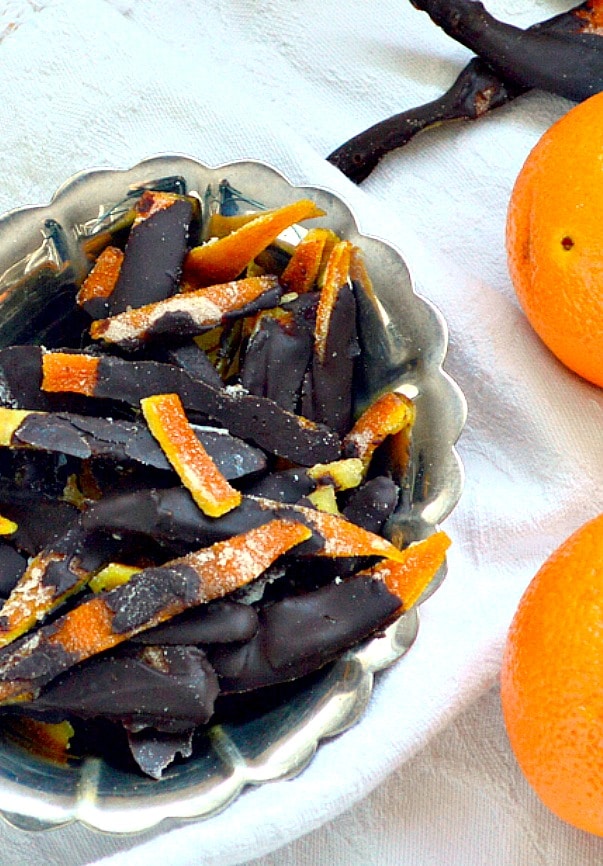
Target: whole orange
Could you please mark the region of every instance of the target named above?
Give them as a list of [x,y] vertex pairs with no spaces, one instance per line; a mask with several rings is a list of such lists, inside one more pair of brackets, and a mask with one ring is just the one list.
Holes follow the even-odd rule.
[[520,602],[509,631],[503,658],[501,677],[501,697],[504,718],[511,746],[526,777],[546,806],[559,817],[576,827],[603,836],[603,513],[576,530],[547,560],[530,583]]
[[528,156],[518,176],[511,195],[508,209],[506,243],[509,269],[518,299],[531,325],[548,348],[569,368],[582,377],[603,387],[603,92],[573,108],[545,132]]

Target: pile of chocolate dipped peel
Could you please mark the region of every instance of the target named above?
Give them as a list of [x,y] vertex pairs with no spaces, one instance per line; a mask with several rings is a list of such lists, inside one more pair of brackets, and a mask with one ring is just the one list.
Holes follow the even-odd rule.
[[362,357],[357,328],[357,293],[373,294],[360,249],[323,227],[298,232],[299,242],[290,246],[277,241],[291,227],[325,214],[306,198],[273,210],[232,215],[202,214],[197,196],[145,191],[125,219],[126,230],[99,253],[75,300],[88,322],[61,350],[17,344],[0,350],[0,533],[0,592],[5,599],[0,614],[0,705],[6,725],[60,757],[84,741],[98,722],[118,731],[138,768],[156,779],[175,758],[192,754],[194,733],[214,719],[219,703],[306,677],[384,627],[415,603],[444,562],[448,539],[441,531],[400,551],[382,534],[401,497],[387,454],[407,450],[415,414],[413,403],[396,392],[383,393],[356,418],[354,414],[354,380]]

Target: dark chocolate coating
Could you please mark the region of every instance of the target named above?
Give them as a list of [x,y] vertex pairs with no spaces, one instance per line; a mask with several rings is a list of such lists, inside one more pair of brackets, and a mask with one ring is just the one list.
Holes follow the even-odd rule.
[[[80,522],[83,538],[89,533],[100,530],[107,532],[138,532],[146,534],[165,544],[181,545],[184,551],[207,546],[258,527],[274,519],[290,516],[293,520],[304,522],[303,514],[288,510],[286,505],[244,497],[240,505],[218,518],[207,517],[196,505],[187,490],[181,487],[158,490],[143,490],[107,497],[94,504],[81,517]],[[318,533],[313,533],[313,538],[303,543],[304,551],[315,552],[322,547],[323,541]]]
[[[500,77],[493,71],[493,67],[479,57],[474,57],[462,71],[449,89],[436,99],[392,116],[359,133],[333,151],[326,159],[356,183],[360,183],[368,177],[385,155],[405,145],[419,133],[447,122],[478,119],[488,112],[512,101],[529,89]],[[554,33],[571,38],[583,38],[592,27],[591,37],[597,36],[596,23],[597,10],[594,3],[584,2],[569,10],[544,21],[533,24],[528,30]]]
[[[107,497],[95,503],[80,517],[80,526],[84,537],[98,530],[106,532],[138,532],[148,535],[165,544],[182,545],[183,552],[205,547],[250,530],[276,519],[291,519],[305,524],[303,513],[291,510],[286,503],[280,503],[244,497],[240,505],[220,517],[209,517],[200,510],[184,487],[171,487],[163,490],[143,490]],[[323,547],[323,540],[318,532],[313,530],[312,537],[295,549],[308,554],[315,553]]]
[[43,495],[37,490],[24,490],[0,484],[0,510],[3,515],[17,523],[19,527],[13,537],[13,541],[17,549],[33,556],[48,546],[52,546],[64,534],[77,518],[78,512],[74,506],[66,502]]
[[[49,562],[40,576],[40,582],[46,587],[52,587],[54,596],[58,597],[69,590],[77,584],[79,579],[77,575],[71,571],[69,567],[72,563],[73,559],[70,560],[56,561]],[[96,556],[98,566],[102,565]]]
[[432,20],[450,36],[475,53],[506,82],[521,88],[536,88],[579,102],[603,91],[603,57],[597,32],[588,32],[588,12],[584,21],[584,32],[578,32],[572,37],[565,33],[561,35],[541,29],[522,29],[495,18],[477,0],[456,0],[452,3],[447,0],[413,0],[413,6],[428,13]]
[[153,728],[146,727],[139,731],[127,731],[129,749],[133,759],[142,772],[154,779],[160,779],[165,769],[178,757],[187,758],[192,755],[194,728],[179,732],[172,732],[158,731]]
[[295,504],[305,497],[315,489],[316,483],[302,467],[297,469],[290,469],[269,473],[256,481],[245,487],[246,494],[269,499],[277,502]]
[[339,656],[343,651],[369,636],[390,622],[401,607],[400,599],[391,593],[383,582],[366,576],[356,576],[342,582],[330,584],[307,594],[285,598],[259,611],[260,630],[251,641],[241,646],[211,647],[207,654],[218,675],[222,694],[246,691],[295,679],[313,672]]
[[131,639],[131,643],[171,645],[183,645],[218,644],[247,641],[253,637],[258,627],[257,611],[250,605],[227,600],[216,600],[185,613],[156,627],[140,633]]
[[51,404],[51,397],[40,390],[42,377],[41,368],[42,349],[38,346],[28,345],[21,346],[10,346],[0,350],[0,403],[4,406],[11,408],[29,408],[48,411]]
[[352,425],[353,381],[355,361],[360,353],[356,323],[356,300],[351,286],[347,284],[340,289],[331,313],[323,360],[314,354],[311,367],[306,376],[303,390],[302,407],[302,414],[314,421],[325,425],[342,437],[350,430]]
[[[107,533],[96,531],[85,537],[78,523],[74,523],[61,538],[47,548],[45,552],[59,554],[62,558],[50,560],[39,579],[44,586],[52,586],[57,596],[67,592],[81,579],[81,571],[93,573],[109,561],[119,561],[127,550],[129,539]],[[79,572],[71,569],[76,568]]]
[[[110,458],[118,462],[134,461],[160,470],[171,471],[170,463],[145,424],[141,423],[65,414],[39,414],[33,413],[24,419],[12,438],[14,444],[72,456],[82,459],[93,457]],[[254,474],[265,469],[266,461],[264,453],[246,443],[229,435],[226,430],[195,427],[195,434],[226,478],[235,479],[247,474]]]
[[80,467],[80,461],[63,455],[22,449],[0,447],[0,501],[20,503],[31,500],[36,493],[49,499],[61,498],[70,477]]
[[0,542],[0,598],[7,598],[24,571],[27,565],[27,559],[23,556],[9,544]]
[[92,319],[103,319],[109,315],[109,304],[108,297],[97,296],[95,297],[91,297],[79,304],[82,310]]
[[174,647],[155,646],[142,648],[130,647],[94,658],[76,666],[46,687],[37,699],[28,706],[35,712],[62,711],[65,715],[86,719],[100,716],[113,721],[124,721],[129,725],[144,726],[149,725],[165,731],[178,731],[196,725],[204,724],[211,718],[215,699],[218,693],[217,678],[203,651],[195,647]]
[[177,393],[180,397],[186,410],[198,412],[225,427],[233,434],[267,451],[307,466],[320,462],[330,462],[340,457],[341,445],[338,435],[324,425],[309,425],[304,419],[283,410],[271,400],[247,394],[244,390],[216,389],[204,382],[193,379],[182,370],[172,365],[149,361],[130,361],[116,357],[101,357],[99,364],[95,396],[103,398],[117,398],[137,408],[141,399],[159,393]]
[[342,512],[344,517],[351,522],[375,534],[381,534],[382,530],[387,519],[393,514],[398,503],[400,492],[399,488],[391,478],[384,476],[377,476],[364,484],[352,493]]
[[311,665],[316,668],[332,658],[334,652],[338,654],[389,621],[401,606],[400,599],[389,591],[384,582],[363,576],[355,576],[344,582],[330,584],[306,595],[286,598],[262,612],[266,636],[266,654],[273,669],[290,672],[298,665]]
[[189,493],[182,486],[160,490],[143,490],[107,497],[92,505],[81,517],[81,526],[84,533],[89,533],[99,529],[118,532],[129,531],[142,532],[166,543],[180,544],[188,550],[209,545],[268,522],[273,516],[252,500],[244,500],[239,507],[218,518],[208,517],[197,507]]
[[105,603],[114,614],[111,625],[112,631],[117,635],[140,628],[151,621],[174,601],[180,601],[189,606],[196,602],[199,596],[199,578],[197,573],[192,567],[182,563],[173,563],[170,565],[148,568],[133,576],[127,583],[117,587],[105,594]]
[[41,644],[35,653],[20,656],[19,651],[20,646],[26,646],[32,636],[28,636],[2,649],[0,653],[0,680],[26,680],[31,684],[32,690],[41,687],[72,666],[77,662],[77,658],[60,644],[56,643],[51,643],[43,638]]
[[241,383],[253,395],[270,398],[287,411],[295,412],[298,406],[304,377],[312,356],[313,338],[313,327],[317,302],[316,296],[305,296],[305,305],[288,305],[288,309],[293,309],[294,315],[293,320],[289,322],[269,317],[263,318],[257,331],[250,340],[245,353],[241,373]]
[[180,278],[184,256],[187,250],[189,229],[193,215],[192,203],[185,199],[177,199],[170,206],[163,208],[133,227],[130,232],[120,273],[113,292],[108,299],[109,315],[116,315],[130,307],[138,307],[168,298],[176,292]]
[[[62,453],[82,459],[86,459],[92,456],[93,451],[90,443],[82,432],[78,431],[74,424],[66,417],[61,415],[32,413],[25,418],[13,435],[13,442],[15,446],[23,445],[48,451]],[[98,419],[101,426],[106,427],[110,423],[102,419]]]
[[172,347],[162,347],[157,359],[165,363],[171,364],[180,368],[192,378],[206,383],[214,388],[221,388],[223,384],[222,379],[208,357],[204,350],[193,341],[180,346]]

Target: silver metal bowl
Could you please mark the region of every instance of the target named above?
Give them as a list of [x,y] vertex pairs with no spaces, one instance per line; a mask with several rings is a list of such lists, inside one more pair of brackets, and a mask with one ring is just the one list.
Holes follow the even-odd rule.
[[[438,310],[414,292],[408,270],[399,253],[383,241],[360,234],[353,212],[335,193],[323,188],[294,186],[270,166],[252,160],[211,167],[179,155],[164,155],[146,160],[128,170],[96,170],[80,173],[64,183],[48,206],[17,209],[0,218],[0,345],[35,341],[52,347],[58,325],[73,309],[73,290],[90,268],[92,251],[102,246],[133,198],[144,188],[197,191],[202,195],[225,179],[247,197],[271,208],[304,197],[312,198],[327,214],[322,222],[361,247],[380,305],[368,304],[361,314],[361,337],[367,372],[355,398],[359,406],[384,388],[397,388],[414,399],[417,409],[410,463],[404,470],[404,500],[388,530],[395,541],[413,541],[426,536],[449,514],[461,494],[462,470],[454,446],[465,421],[465,402],[458,388],[442,369],[447,347],[447,328]],[[167,819],[205,818],[226,807],[247,786],[297,774],[310,760],[321,740],[339,734],[359,719],[370,698],[374,674],[402,657],[417,636],[417,610],[403,616],[382,635],[345,654],[339,661],[289,696],[286,702],[238,724],[226,724],[209,729],[193,758],[168,770],[160,782],[120,771],[97,758],[75,759],[62,766],[27,751],[9,738],[0,741],[0,813],[11,823],[28,831],[52,828],[77,820],[95,829],[116,833],[132,833],[150,828]]]

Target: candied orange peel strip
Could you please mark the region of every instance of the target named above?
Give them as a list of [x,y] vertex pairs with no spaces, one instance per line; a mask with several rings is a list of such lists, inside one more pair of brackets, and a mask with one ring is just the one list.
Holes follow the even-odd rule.
[[353,246],[349,241],[339,241],[332,249],[326,264],[322,288],[316,314],[315,337],[315,352],[320,362],[324,362],[331,315],[339,293],[348,280]]
[[48,551],[44,551],[32,559],[21,577],[0,609],[0,647],[6,646],[14,641],[55,610],[66,600],[85,586],[90,577],[90,573],[78,568],[76,562],[69,565],[73,575],[73,582],[67,591],[59,593],[51,582],[44,582],[44,576],[53,563],[62,561],[65,555]]
[[239,505],[242,497],[240,492],[233,488],[222,474],[197,437],[187,418],[180,398],[175,394],[157,394],[141,400],[142,412],[151,432],[156,439],[184,485],[190,492],[198,506],[209,516],[218,517]]
[[206,238],[221,238],[231,234],[245,225],[254,220],[260,215],[265,216],[273,214],[276,209],[267,209],[259,212],[257,211],[227,215],[219,213],[210,214],[204,234]]
[[293,520],[298,513],[299,519],[313,527],[323,540],[323,547],[314,555],[331,557],[368,556],[385,557],[396,561],[405,559],[405,553],[385,538],[362,528],[337,514],[325,512],[301,505],[284,504],[261,497],[250,496],[249,499],[254,499],[275,512],[289,515]]
[[178,294],[164,300],[127,310],[114,316],[94,321],[90,327],[90,335],[95,339],[102,339],[110,343],[144,341],[145,334],[158,320],[167,315],[187,314],[194,318],[200,332],[220,325],[224,316],[228,313],[241,308],[255,300],[263,294],[278,285],[276,278],[271,276],[258,276],[240,279]]
[[[19,703],[35,698],[42,686],[74,665],[122,643],[134,635],[170,619],[183,611],[223,596],[259,577],[276,559],[310,537],[312,531],[301,523],[277,519],[247,532],[171,561],[164,566],[145,569],[134,575],[126,584],[82,602],[54,622],[43,626],[17,647],[3,656],[0,666],[0,703]],[[44,658],[43,671],[34,681],[19,675],[19,666],[37,658]],[[140,601],[144,615],[132,624],[114,626],[116,617]],[[144,599],[150,596],[160,599],[149,614]]]
[[327,557],[366,556],[377,556],[399,561],[403,558],[403,552],[386,539],[368,531],[338,515],[299,506],[292,506],[293,511],[301,510],[306,520],[317,530],[324,540],[324,546],[319,554]]
[[333,514],[340,514],[334,488],[330,485],[325,484],[318,487],[312,492],[308,494],[307,498],[318,511]]
[[332,230],[324,228],[315,228],[308,231],[296,247],[280,278],[282,284],[288,292],[294,292],[298,294],[306,293],[312,290],[317,284],[325,256],[339,239]]
[[302,199],[272,211],[263,212],[228,235],[219,239],[209,241],[190,250],[185,259],[183,270],[183,287],[187,289],[200,287],[233,280],[242,273],[246,266],[285,230],[295,223],[326,215],[313,201]]
[[307,475],[316,482],[318,486],[327,485],[331,486],[338,491],[342,491],[356,488],[362,483],[364,473],[362,461],[358,458],[353,457],[325,464],[317,464],[307,469]]
[[0,536],[11,535],[16,532],[18,528],[18,524],[12,520],[0,514]]
[[384,560],[372,568],[358,573],[383,580],[390,592],[402,600],[404,610],[408,610],[415,605],[446,560],[446,553],[451,543],[449,536],[440,530],[425,539],[412,544],[402,550],[398,561]]
[[45,352],[42,356],[42,390],[49,392],[58,392],[71,391],[88,396],[93,396],[97,382],[100,358],[82,354],[55,352]]
[[343,448],[346,455],[359,458],[366,468],[369,464],[376,448],[384,442],[386,438],[411,427],[414,423],[416,412],[413,402],[403,394],[396,392],[388,392],[382,395],[363,412],[343,441]]
[[101,252],[92,269],[83,283],[76,296],[76,302],[80,306],[95,298],[108,298],[112,294],[118,279],[124,256],[122,249],[109,245]]

